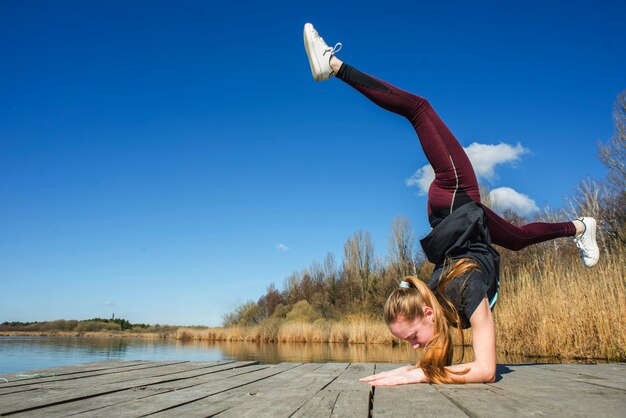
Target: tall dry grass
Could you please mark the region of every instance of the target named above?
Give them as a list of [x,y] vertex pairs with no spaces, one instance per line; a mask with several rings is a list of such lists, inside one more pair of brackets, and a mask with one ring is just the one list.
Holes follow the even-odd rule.
[[318,321],[311,323],[296,321],[284,321],[276,325],[276,329],[268,331],[264,324],[248,327],[237,326],[225,328],[220,327],[203,329],[179,328],[173,337],[183,340],[232,341],[267,342],[303,342],[326,343],[342,343],[363,344],[367,343],[390,344],[395,341],[384,322],[362,319],[332,322],[328,321]]
[[[622,361],[626,359],[626,267],[624,249],[618,249],[611,253],[603,253],[601,261],[593,269],[584,268],[579,261],[565,255],[558,249],[552,251],[546,246],[546,251],[538,255],[533,263],[511,269],[503,268],[501,275],[501,291],[495,311],[498,351],[507,355],[571,358],[590,358]],[[368,343],[385,344],[397,343],[383,322],[357,316],[336,322],[320,320],[313,322],[279,320],[272,317],[258,326],[201,329],[181,328],[175,333],[174,338],[185,340],[276,342],[319,342],[364,344]],[[471,343],[471,333],[465,330],[466,343]]]
[[611,253],[605,253],[595,268],[588,269],[570,260],[564,260],[557,254],[546,253],[534,263],[518,268],[515,277],[511,271],[503,270],[500,301],[495,311],[498,349],[502,352],[530,356],[545,356],[569,358],[600,358],[610,360],[626,360],[626,263],[623,249],[618,249]]

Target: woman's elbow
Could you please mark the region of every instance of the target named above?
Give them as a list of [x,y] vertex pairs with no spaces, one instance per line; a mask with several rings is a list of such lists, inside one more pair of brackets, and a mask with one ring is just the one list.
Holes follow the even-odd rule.
[[494,364],[493,366],[489,366],[485,367],[483,376],[484,382],[485,383],[492,383],[496,381],[496,365]]
[[496,365],[494,362],[493,364],[480,362],[475,365],[474,376],[472,380],[477,383],[491,383],[495,382],[496,378]]

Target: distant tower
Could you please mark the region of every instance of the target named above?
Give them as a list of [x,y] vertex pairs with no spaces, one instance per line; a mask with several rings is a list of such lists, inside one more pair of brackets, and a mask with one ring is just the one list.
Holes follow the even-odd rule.
[[115,314],[113,312],[111,319],[112,320],[116,319],[115,318]]

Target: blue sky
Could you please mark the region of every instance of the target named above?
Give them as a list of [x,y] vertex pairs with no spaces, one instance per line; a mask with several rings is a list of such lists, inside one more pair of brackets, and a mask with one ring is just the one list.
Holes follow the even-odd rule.
[[218,325],[223,315],[249,299],[257,299],[271,281],[281,288],[285,277],[332,252],[340,260],[344,241],[360,228],[371,232],[378,254],[385,255],[392,218],[404,214],[421,236],[427,232],[424,195],[406,182],[428,163],[408,122],[378,108],[338,80],[313,82],[302,43],[302,24],[312,21],[327,42],[344,42],[340,58],[362,70],[428,98],[464,146],[474,145],[488,173],[481,180],[494,189],[510,188],[538,206],[560,207],[582,177],[602,178],[606,171],[596,158],[596,142],[612,136],[611,108],[616,95],[626,87],[626,2],[575,2],[345,2],[305,7],[301,2],[77,1],[0,1],[0,321],[78,319],[115,314],[135,322]]

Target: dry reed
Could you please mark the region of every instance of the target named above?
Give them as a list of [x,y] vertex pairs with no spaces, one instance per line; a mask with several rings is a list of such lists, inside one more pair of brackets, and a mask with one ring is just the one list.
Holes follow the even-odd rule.
[[203,329],[179,328],[173,337],[180,340],[229,341],[237,341],[260,342],[266,341],[277,342],[350,343],[356,344],[369,343],[381,343],[390,344],[394,339],[383,322],[369,320],[333,321],[317,321],[313,323],[294,321],[285,321],[280,324],[275,336],[269,336],[263,333],[263,325],[244,327],[239,326],[224,328],[219,327]]
[[598,358],[610,360],[622,360],[626,358],[626,289],[624,251],[617,250],[613,253],[605,254],[596,267],[587,270],[578,263],[560,260],[547,254],[535,263],[518,268],[518,277],[512,277],[511,272],[505,269],[502,273],[501,301],[495,311],[498,349],[504,353],[567,358]]

